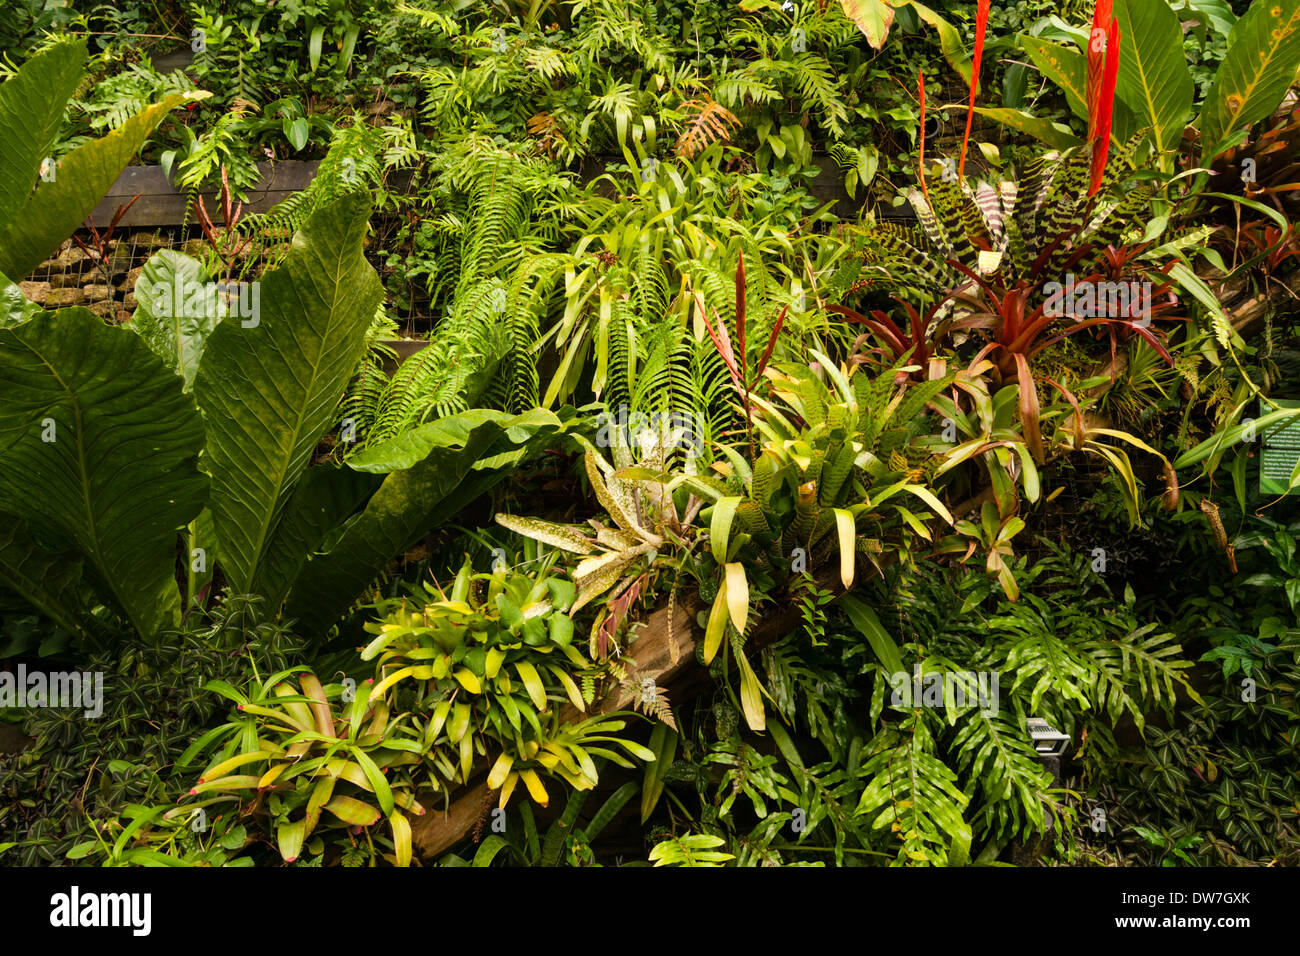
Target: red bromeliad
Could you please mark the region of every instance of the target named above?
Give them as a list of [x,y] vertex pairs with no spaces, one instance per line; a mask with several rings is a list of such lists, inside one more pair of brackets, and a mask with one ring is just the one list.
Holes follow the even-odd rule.
[[754,383],[762,374],[773,354],[777,340],[785,322],[788,306],[782,309],[772,329],[764,352],[758,364],[753,381],[749,374],[747,354],[746,303],[747,286],[743,251],[739,257],[735,278],[736,325],[739,344],[739,356],[733,346],[726,325],[720,315],[715,315],[716,326],[709,320],[708,311],[701,293],[695,292],[696,304],[708,334],[724,364],[741,401],[747,424],[751,456],[753,460],[755,448],[753,437],[752,405],[750,393]]

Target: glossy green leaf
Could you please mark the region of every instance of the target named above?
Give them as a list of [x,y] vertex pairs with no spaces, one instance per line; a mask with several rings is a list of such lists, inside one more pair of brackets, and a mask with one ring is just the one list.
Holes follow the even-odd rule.
[[370,208],[367,200],[354,192],[316,211],[301,230],[281,265],[261,278],[259,315],[249,318],[229,314],[209,336],[193,389],[208,431],[204,468],[213,477],[210,503],[219,540],[222,568],[232,588],[242,593],[259,593],[266,570],[266,559],[294,490],[322,435],[333,422],[340,399],[365,349],[365,336],[382,293],[379,279],[360,250]]
[[191,390],[207,339],[219,321],[218,290],[197,260],[170,250],[163,250],[152,256],[141,270],[134,291],[138,306],[127,326],[141,336],[151,349],[183,377],[186,392]]
[[207,483],[195,465],[203,439],[203,425],[192,398],[182,392],[182,381],[129,330],[107,325],[84,309],[68,309],[55,313],[43,313],[18,327],[0,330],[0,508],[25,517],[36,539],[52,547],[74,547],[86,558],[98,591],[122,611],[142,635],[150,635],[180,619],[180,596],[175,580],[177,534],[202,508]]
[[1272,113],[1294,81],[1297,63],[1300,59],[1300,0],[1262,0],[1252,4],[1232,28],[1225,57],[1216,71],[1214,83],[1206,97],[1201,113],[1202,166],[1220,151],[1222,143],[1236,131],[1250,126]]

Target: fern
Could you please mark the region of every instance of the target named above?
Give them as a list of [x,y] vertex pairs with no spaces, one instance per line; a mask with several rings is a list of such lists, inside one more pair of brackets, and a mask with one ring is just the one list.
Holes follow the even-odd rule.
[[740,121],[725,107],[705,93],[699,98],[684,102],[681,107],[688,115],[686,126],[678,140],[675,149],[677,155],[693,159],[714,142],[726,142],[741,125]]
[[279,203],[265,213],[244,216],[236,226],[240,234],[253,240],[261,246],[281,241],[297,232],[314,211],[352,190],[373,188],[379,185],[383,171],[379,156],[384,144],[384,132],[366,124],[360,117],[354,117],[351,126],[336,128],[333,133],[330,147],[308,186]]
[[959,786],[956,774],[934,755],[934,742],[922,718],[915,715],[877,734],[870,744],[871,753],[861,769],[861,775],[869,781],[860,799],[856,814],[870,816],[873,829],[892,828],[901,843],[897,859],[899,863],[928,863],[934,865],[960,865],[967,858],[972,837],[970,826],[962,816],[969,800]]

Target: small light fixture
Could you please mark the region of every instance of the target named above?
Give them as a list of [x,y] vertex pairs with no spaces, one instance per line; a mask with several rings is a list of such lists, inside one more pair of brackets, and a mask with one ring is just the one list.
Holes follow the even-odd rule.
[[1059,757],[1063,756],[1071,740],[1069,736],[1053,728],[1044,718],[1030,717],[1027,721],[1027,726],[1036,751],[1040,757]]

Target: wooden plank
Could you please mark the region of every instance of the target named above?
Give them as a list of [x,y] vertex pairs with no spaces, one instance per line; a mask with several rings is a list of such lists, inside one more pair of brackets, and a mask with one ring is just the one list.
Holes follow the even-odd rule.
[[[119,222],[119,228],[139,227],[146,228],[181,225],[186,221],[187,204],[184,194],[177,191],[159,166],[128,166],[88,218],[98,229],[106,227],[120,206],[124,206],[135,196],[140,196]],[[320,161],[286,161],[258,163],[263,178],[249,191],[243,214],[263,213],[308,185],[316,173]],[[214,221],[219,224],[218,203],[219,189],[207,189],[200,192]]]
[[[106,228],[120,206],[124,206],[135,196],[140,196],[119,222],[119,228],[149,228],[186,224],[187,203],[184,195],[176,190],[159,166],[128,166],[88,218],[98,229]],[[264,213],[310,183],[320,165],[318,160],[283,160],[257,164],[263,176],[249,192],[243,213]],[[806,188],[820,203],[833,202],[832,212],[842,219],[857,219],[858,206],[845,192],[842,173],[830,156],[813,157],[819,173]],[[589,157],[578,168],[579,178],[587,184],[603,173],[607,162],[613,162],[617,157]],[[393,191],[406,192],[413,178],[411,170],[398,170],[389,177],[388,186]],[[220,189],[211,188],[201,191],[210,212],[215,213]],[[880,215],[890,218],[909,218],[912,214],[909,206],[882,210]]]

